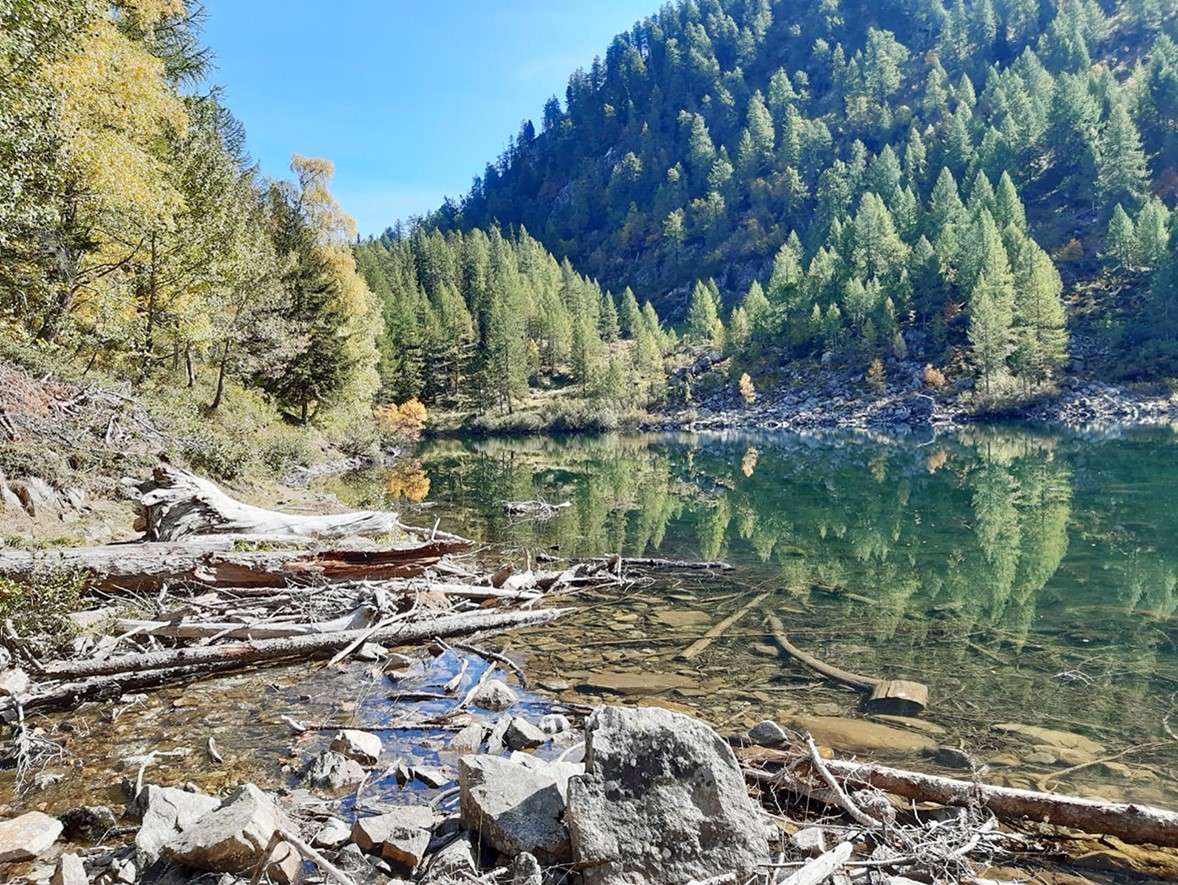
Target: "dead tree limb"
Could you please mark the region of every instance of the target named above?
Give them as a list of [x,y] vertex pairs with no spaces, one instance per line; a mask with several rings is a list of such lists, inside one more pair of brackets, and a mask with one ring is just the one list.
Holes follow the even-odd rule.
[[[834,760],[823,760],[827,770],[848,785],[870,786],[891,794],[918,801],[958,807],[984,807],[1005,822],[1027,820],[1080,830],[1089,833],[1111,835],[1130,843],[1148,843],[1167,848],[1178,847],[1178,813],[1145,805],[1085,799],[1066,795],[987,785],[881,766]],[[805,753],[756,747],[742,750],[741,755],[748,762],[780,764],[787,767],[808,758]]]
[[257,663],[296,658],[306,659],[326,655],[344,648],[366,633],[366,641],[389,645],[418,643],[440,637],[456,636],[491,630],[500,630],[544,624],[573,609],[546,609],[537,611],[477,611],[393,625],[375,631],[359,630],[266,639],[253,642],[176,649],[115,657],[100,661],[62,661],[43,664],[39,678],[71,679],[235,661],[241,668]]
[[678,659],[688,661],[692,660],[712,644],[714,640],[722,636],[729,628],[743,617],[751,610],[763,602],[771,594],[767,592],[760,594],[736,612],[707,631],[704,636],[694,642],[686,649],[677,656]]
[[83,572],[89,587],[110,592],[153,592],[166,586],[277,588],[298,584],[355,579],[376,580],[417,576],[446,555],[467,549],[471,542],[464,540],[445,540],[366,550],[269,550],[235,553],[233,538],[194,539],[184,543],[139,543],[33,551],[0,549],[0,576],[26,580],[42,569]]
[[147,541],[173,541],[198,535],[222,534],[307,539],[382,534],[403,529],[396,513],[369,511],[340,514],[322,514],[304,515],[280,513],[240,502],[223,492],[216,484],[169,464],[161,464],[154,469],[152,479],[140,485],[140,523],[136,526],[145,531]]
[[865,702],[868,707],[884,709],[893,707],[902,712],[910,712],[911,706],[921,710],[928,704],[928,687],[922,683],[906,680],[886,680],[863,676],[842,669],[827,663],[799,649],[789,641],[782,623],[776,615],[767,611],[766,616],[772,637],[781,650],[811,669],[832,680],[849,686],[869,695]]

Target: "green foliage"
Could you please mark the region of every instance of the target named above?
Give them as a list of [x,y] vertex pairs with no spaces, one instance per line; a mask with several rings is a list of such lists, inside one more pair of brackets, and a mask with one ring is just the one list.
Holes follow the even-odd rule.
[[84,585],[84,574],[74,571],[39,567],[25,582],[0,576],[0,620],[11,619],[18,633],[24,636],[47,636],[55,646],[66,645],[76,632],[76,628],[67,615],[77,608]]

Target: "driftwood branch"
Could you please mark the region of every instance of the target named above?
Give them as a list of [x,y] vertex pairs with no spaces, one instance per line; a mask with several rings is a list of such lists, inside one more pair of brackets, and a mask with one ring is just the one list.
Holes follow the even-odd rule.
[[[1111,835],[1130,843],[1149,843],[1168,848],[1178,847],[1178,813],[1145,805],[1085,799],[1066,795],[987,785],[881,766],[834,760],[824,760],[826,770],[845,783],[871,786],[888,793],[917,801],[957,807],[984,807],[1006,823],[1024,819],[1093,833]],[[803,753],[757,747],[741,750],[745,760],[789,766],[809,757]],[[781,786],[789,788],[787,780]]]
[[751,610],[763,602],[771,594],[767,592],[760,594],[732,615],[726,618],[706,632],[704,636],[694,642],[676,657],[679,659],[688,661],[692,660],[710,646],[714,640],[720,637]]
[[787,637],[782,622],[774,613],[766,611],[766,617],[773,639],[781,650],[811,669],[832,680],[849,686],[869,695],[866,701],[867,706],[883,708],[894,706],[902,710],[907,706],[923,709],[928,704],[928,687],[922,683],[906,680],[885,680],[856,674],[824,662],[794,646]]
[[114,657],[101,661],[61,661],[44,664],[40,673],[41,678],[71,679],[236,661],[240,666],[292,658],[315,658],[345,648],[361,636],[372,642],[392,645],[418,643],[440,637],[463,635],[490,630],[499,630],[544,624],[573,610],[547,609],[538,611],[478,611],[394,625],[374,631],[354,630],[267,639],[254,642],[178,649]]
[[82,572],[89,587],[110,592],[153,592],[165,586],[276,588],[297,584],[365,578],[374,580],[417,576],[446,555],[468,549],[469,540],[445,540],[366,550],[268,550],[236,553],[233,538],[214,539],[194,539],[184,543],[137,543],[36,551],[0,549],[0,575],[16,579],[27,579],[42,569]]
[[145,531],[147,541],[173,541],[200,535],[221,534],[306,539],[382,534],[403,529],[396,513],[368,511],[339,514],[286,514],[246,504],[232,498],[213,483],[169,464],[160,464],[153,472],[153,479],[140,486],[140,521],[136,527]]

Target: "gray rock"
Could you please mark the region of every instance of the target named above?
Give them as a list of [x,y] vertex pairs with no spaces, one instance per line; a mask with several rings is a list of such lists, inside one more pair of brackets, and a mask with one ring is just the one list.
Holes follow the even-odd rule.
[[787,736],[784,730],[775,722],[771,720],[763,720],[752,727],[748,733],[748,737],[753,743],[763,746],[778,746],[786,742]]
[[477,859],[475,853],[475,847],[470,834],[463,834],[448,842],[430,856],[422,882],[448,885],[466,874],[475,874],[477,870]]
[[430,835],[434,822],[434,815],[431,809],[425,806],[404,806],[384,814],[357,819],[352,830],[352,841],[367,853],[378,855],[389,863],[395,871],[411,873],[419,866],[430,841]]
[[448,743],[447,749],[457,753],[478,753],[481,748],[485,730],[483,724],[476,722],[471,722],[455,734]]
[[597,708],[586,724],[586,775],[570,780],[566,818],[572,841],[572,861],[582,872],[585,885],[627,885],[634,882],[667,885],[734,874],[739,882],[752,879],[768,855],[767,835],[759,809],[748,796],[740,769],[730,746],[708,726],[687,716],[660,709],[605,706]]
[[540,730],[547,735],[555,735],[565,733],[572,730],[572,726],[568,718],[562,714],[547,714],[540,719],[539,726]]
[[487,754],[492,755],[499,755],[506,749],[505,736],[513,718],[509,715],[505,715],[500,717],[490,731],[487,737]]
[[305,773],[305,780],[314,786],[338,790],[344,787],[361,782],[365,777],[365,771],[358,762],[334,751],[326,750],[310,762]]
[[518,697],[515,692],[502,681],[492,679],[480,688],[472,700],[474,704],[484,709],[498,712],[508,709],[518,701]]
[[375,643],[363,643],[352,656],[357,660],[363,662],[373,662],[385,660],[389,658],[389,652],[385,647]]
[[546,760],[534,755],[517,751],[512,753],[509,758],[511,761],[555,779],[557,786],[563,799],[567,800],[568,785],[570,778],[583,775],[586,771],[583,763],[566,761]]
[[60,858],[50,881],[50,885],[88,885],[89,881],[82,860],[78,855],[73,853],[65,853]]
[[794,847],[804,856],[816,857],[822,854],[827,850],[826,835],[824,830],[818,827],[812,827],[799,830],[790,837]]
[[532,749],[540,746],[548,740],[547,735],[536,726],[521,717],[513,717],[504,735],[504,741],[509,749],[514,750]]
[[542,885],[542,875],[539,863],[535,857],[529,853],[525,852],[516,856],[510,865],[511,885]]
[[565,803],[554,776],[501,757],[484,755],[462,757],[459,762],[460,802],[462,825],[477,834],[482,841],[510,857],[527,850],[545,863],[564,863],[570,859],[569,834],[562,820]]
[[163,846],[171,842],[206,814],[220,806],[221,802],[215,797],[174,788],[148,784],[143,789],[135,801],[135,813],[142,815],[142,824],[135,838],[135,844],[143,865],[148,867],[159,859]]
[[312,847],[332,849],[339,847],[350,839],[352,829],[346,822],[332,817],[318,830],[312,840]]
[[15,696],[23,694],[29,685],[29,678],[26,672],[20,668],[11,668],[0,671],[0,696]]
[[362,765],[376,765],[383,751],[383,745],[379,736],[369,732],[347,729],[337,733],[330,745],[330,749],[358,762]]
[[283,843],[268,857],[265,852],[276,829],[296,830],[290,820],[269,795],[252,784],[245,784],[163,847],[160,855],[165,859],[203,870],[234,873],[252,872],[260,864],[266,863],[269,875],[280,881],[293,881],[301,868],[301,859],[291,847]]
[[62,833],[63,825],[58,819],[37,811],[31,811],[12,819],[0,821],[0,862],[7,862],[31,860],[48,850]]

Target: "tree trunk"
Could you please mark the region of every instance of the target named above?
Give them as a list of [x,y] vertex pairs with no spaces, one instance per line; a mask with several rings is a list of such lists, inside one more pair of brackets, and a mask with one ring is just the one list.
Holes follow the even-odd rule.
[[[825,759],[824,763],[829,772],[849,786],[868,785],[892,794],[917,801],[964,807],[981,805],[1006,822],[1022,819],[1080,830],[1089,833],[1111,835],[1130,843],[1151,843],[1161,847],[1178,847],[1178,813],[1150,806],[1084,799],[1066,795],[986,785],[875,765]],[[809,758],[804,751],[774,750],[763,748],[750,748],[740,752],[744,760],[792,765]],[[756,780],[772,782],[773,774],[766,773]]]
[[110,592],[156,592],[167,586],[274,588],[328,581],[416,577],[446,555],[469,548],[470,541],[442,539],[401,548],[384,548],[373,550],[274,550],[251,552],[234,552],[234,537],[171,543],[116,544],[85,548],[67,548],[34,552],[0,548],[0,576],[24,581],[46,569],[81,572],[89,588]]
[[208,665],[220,665],[229,661],[237,662],[240,667],[291,658],[306,659],[324,656],[347,647],[361,637],[366,641],[384,645],[403,645],[490,630],[501,630],[543,624],[575,610],[566,608],[531,611],[478,611],[399,624],[375,630],[371,628],[259,640],[251,642],[184,648],[115,657],[100,661],[89,660],[52,662],[43,666],[38,676],[43,679],[73,679]]
[[[153,479],[140,485],[140,521],[135,528],[145,530],[147,541],[174,541],[199,535],[228,534],[294,540],[381,534],[406,531],[395,513],[382,511],[363,511],[354,513],[302,515],[282,513],[242,503],[225,494],[216,484],[168,464],[161,464],[153,472]],[[454,536],[444,535],[446,539],[455,540]]]
[[219,362],[217,383],[214,397],[209,407],[209,412],[214,412],[218,410],[223,399],[227,367],[231,346],[230,342],[226,340],[222,352],[221,358]]

